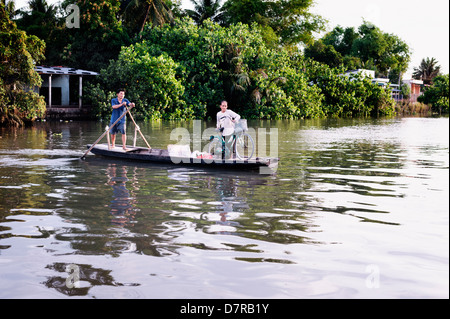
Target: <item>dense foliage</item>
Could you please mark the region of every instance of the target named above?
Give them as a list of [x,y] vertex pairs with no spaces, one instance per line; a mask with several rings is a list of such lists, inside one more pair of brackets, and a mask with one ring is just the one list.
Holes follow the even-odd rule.
[[122,49],[118,59],[110,62],[109,66],[101,71],[100,83],[90,88],[89,93],[96,108],[96,116],[105,117],[110,113],[110,107],[106,98],[114,97],[114,91],[119,87],[124,87],[127,91],[127,96],[139,105],[136,109],[137,117],[147,119],[200,118],[211,117],[217,112],[220,101],[226,99],[232,109],[248,118],[260,118],[275,119],[332,116],[353,116],[375,114],[393,114],[393,103],[389,92],[361,78],[350,79],[341,75],[344,70],[331,68],[327,66],[305,60],[299,52],[290,53],[286,50],[278,50],[268,47],[264,41],[259,26],[250,26],[238,23],[225,28],[207,19],[200,27],[189,18],[177,22],[172,26],[166,25],[154,28],[146,27],[139,42]]
[[376,26],[368,22],[365,22],[356,30],[352,27],[345,28],[338,26],[310,45],[305,49],[305,55],[318,61],[326,64],[332,67],[339,67],[342,65],[347,69],[357,69],[362,68],[376,70],[376,77],[389,77],[393,83],[397,83],[401,74],[406,72],[410,59],[411,51],[408,45],[397,36],[393,34],[385,33]]
[[34,36],[28,36],[24,31],[18,30],[15,23],[10,20],[3,4],[0,2],[0,125],[13,125],[17,126],[22,125],[24,121],[31,121],[38,116],[43,116],[45,112],[45,105],[44,98],[29,89],[41,85],[41,78],[34,70],[34,66],[36,62],[43,58],[45,43]]
[[425,88],[423,96],[419,96],[419,101],[432,106],[433,111],[440,112],[449,113],[449,74],[444,75],[440,75],[436,76],[433,80],[433,84],[429,87]]
[[129,45],[131,42],[128,35],[125,31],[122,24],[117,18],[119,14],[121,4],[119,0],[92,0],[88,1],[84,0],[65,0],[63,4],[64,8],[71,4],[75,4],[79,7],[80,13],[80,28],[65,28],[64,32],[67,38],[61,59],[62,64],[77,68],[88,70],[97,71],[108,65],[109,60],[116,59],[123,45]]
[[[375,70],[377,76],[389,76],[395,84],[409,64],[410,48],[395,35],[386,33],[366,21],[358,29],[337,27],[315,42],[313,34],[324,30],[325,20],[309,11],[314,2],[310,0],[277,0],[271,1],[251,0],[192,0],[196,5],[194,11],[182,10],[180,0],[65,0],[57,5],[48,5],[45,0],[29,0],[29,10],[15,10],[9,1],[7,14],[2,8],[2,23],[0,99],[2,121],[20,122],[42,115],[45,109],[44,99],[35,93],[22,90],[26,87],[38,87],[42,82],[32,67],[45,58],[45,65],[61,65],[101,72],[93,83],[85,83],[84,104],[93,104],[93,115],[99,118],[109,117],[111,112],[110,102],[118,88],[125,88],[129,99],[137,103],[136,119],[198,119],[214,118],[221,100],[226,99],[232,109],[247,118],[278,119],[314,117],[389,115],[394,113],[394,102],[389,91],[359,76],[351,78],[343,75],[346,70],[361,68]],[[422,99],[432,104],[434,110],[448,111],[448,94],[438,98],[442,80],[437,80],[437,85],[429,89]],[[80,11],[80,28],[68,27],[66,8],[70,4],[76,4]],[[15,17],[18,28],[27,32],[19,31],[7,16]],[[306,45],[305,54],[299,51],[298,44]]]
[[221,16],[222,23],[227,26],[238,23],[245,23],[249,25],[256,23],[261,31],[264,38],[267,42],[274,45],[293,46],[299,44],[309,44],[313,42],[313,32],[325,31],[325,20],[321,17],[310,12],[310,8],[314,5],[314,0],[275,0],[271,1],[257,0],[226,0],[223,5]]
[[376,84],[372,83],[371,79],[363,77],[363,75],[359,74],[348,76],[343,75],[345,70],[344,68],[331,68],[324,64],[321,64],[314,61],[310,61],[305,68],[309,78],[312,79],[314,84],[319,88],[324,99],[322,103],[322,110],[325,115],[329,117],[338,117],[392,115],[394,115],[395,103],[392,98],[390,90]]

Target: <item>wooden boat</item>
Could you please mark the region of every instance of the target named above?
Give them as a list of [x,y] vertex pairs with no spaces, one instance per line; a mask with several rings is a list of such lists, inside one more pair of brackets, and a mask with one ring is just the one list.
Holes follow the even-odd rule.
[[127,147],[130,149],[126,151],[121,147],[117,147],[109,149],[108,144],[96,144],[95,146],[87,145],[87,147],[94,154],[102,156],[153,163],[159,163],[190,166],[199,166],[215,168],[240,169],[248,170],[262,168],[266,167],[272,170],[276,168],[278,164],[278,158],[254,158],[247,160],[242,160],[235,158],[226,160],[215,158],[201,158],[189,156],[181,156],[170,154],[168,150],[158,149],[151,149],[140,147]]

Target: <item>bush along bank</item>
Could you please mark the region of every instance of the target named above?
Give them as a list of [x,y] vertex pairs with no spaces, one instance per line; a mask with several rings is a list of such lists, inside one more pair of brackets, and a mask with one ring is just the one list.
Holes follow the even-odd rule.
[[360,76],[352,77],[341,76],[346,71],[341,68],[335,68],[304,58],[300,52],[294,52],[279,48],[269,48],[265,43],[257,25],[250,26],[239,24],[223,27],[208,20],[199,26],[188,18],[160,27],[146,27],[137,42],[122,49],[116,60],[111,60],[108,66],[100,72],[97,82],[87,86],[85,95],[93,106],[94,115],[98,118],[108,118],[111,112],[110,102],[117,88],[126,88],[127,98],[135,102],[138,106],[134,111],[136,118],[140,120],[169,119],[197,119],[214,118],[221,100],[227,100],[232,109],[246,118],[275,119],[288,119],[382,115],[394,115],[395,103],[389,91]]

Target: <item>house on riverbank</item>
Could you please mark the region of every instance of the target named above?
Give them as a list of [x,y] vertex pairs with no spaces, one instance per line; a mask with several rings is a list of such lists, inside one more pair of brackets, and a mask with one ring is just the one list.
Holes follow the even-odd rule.
[[409,102],[413,103],[417,102],[418,97],[423,94],[422,89],[424,85],[424,82],[421,80],[409,79],[411,80],[403,80],[403,84],[405,84],[409,86],[410,90]]
[[43,83],[38,93],[42,96],[44,96],[47,107],[46,119],[57,119],[61,120],[72,119],[80,119],[89,118],[90,114],[90,105],[83,105],[83,78],[100,75],[96,72],[57,66],[50,67],[46,66],[36,66],[35,71],[42,77]]
[[405,98],[402,94],[401,88],[399,84],[390,83],[390,80],[387,78],[375,78],[375,71],[362,69],[348,71],[343,75],[348,76],[359,74],[362,74],[363,76],[371,79],[372,83],[376,83],[380,86],[391,89],[393,99],[398,102],[402,101],[405,102],[416,103],[419,96],[423,94],[422,89],[424,84],[423,81],[411,79],[412,80],[402,80],[403,85],[408,85],[410,90],[410,94],[408,98]]

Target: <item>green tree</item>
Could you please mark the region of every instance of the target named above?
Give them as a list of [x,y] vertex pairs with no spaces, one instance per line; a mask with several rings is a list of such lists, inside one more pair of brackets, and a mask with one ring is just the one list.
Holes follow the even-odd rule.
[[411,56],[411,52],[408,45],[396,35],[384,33],[384,37],[387,45],[386,49],[381,57],[380,61],[377,67],[380,74],[381,75],[389,78],[391,82],[396,83],[401,83],[401,75],[407,71]]
[[445,113],[449,113],[449,74],[444,75],[437,75],[433,80],[433,84],[430,86],[425,88],[423,95],[419,97],[418,101],[427,104],[431,105],[433,111],[441,113],[441,112]]
[[136,111],[141,118],[183,119],[212,117],[218,112],[218,103],[225,98],[234,110],[246,118],[279,119],[331,116],[363,116],[383,114],[388,115],[393,114],[394,104],[389,91],[360,77],[350,79],[341,75],[345,71],[341,68],[331,68],[326,65],[306,59],[298,52],[268,46],[264,40],[260,28],[256,23],[251,26],[240,23],[224,27],[207,19],[202,25],[198,25],[189,17],[161,27],[145,27],[140,41],[129,47],[123,47],[118,59],[111,61],[108,67],[101,72],[100,83],[91,89],[89,95],[102,103],[98,108],[103,115],[110,111],[109,101],[117,87],[126,87],[128,96],[138,102],[139,107]]
[[181,19],[185,17],[186,15],[185,11],[182,7],[182,1],[184,0],[166,0],[166,3],[168,7],[173,14],[174,20],[177,19]]
[[45,61],[47,65],[59,65],[63,64],[63,57],[64,47],[67,45],[68,41],[64,26],[64,19],[60,16],[58,12],[60,8],[55,5],[50,5],[44,0],[30,0],[28,4],[30,9],[26,11],[21,10],[19,14],[20,18],[15,21],[19,29],[24,30],[27,34],[36,36],[46,43]]
[[[320,39],[323,45],[316,43],[309,46],[304,50],[306,54],[317,61],[325,63],[333,68],[337,65],[336,61],[340,57],[335,52],[341,55],[343,64],[347,70],[361,68],[376,70],[376,77],[389,77],[391,81],[397,83],[402,73],[406,72],[410,59],[411,52],[409,46],[396,35],[385,33],[377,27],[365,21],[359,28],[357,32],[352,28],[344,28],[340,26],[335,27],[333,30]],[[332,49],[328,46],[333,46],[335,53]]]
[[65,34],[68,39],[63,52],[63,64],[73,67],[95,71],[98,71],[107,66],[111,59],[116,59],[123,45],[129,45],[131,41],[118,18],[120,10],[120,0],[111,0],[107,1],[101,0],[93,0],[89,1],[81,0],[65,0],[63,4],[64,8],[73,3],[79,7],[80,11],[80,28],[66,29]]
[[226,0],[222,7],[223,17],[223,24],[228,25],[237,23],[241,22],[250,25],[255,22],[259,24],[268,24],[268,20],[264,16],[268,8],[267,3],[263,0]]
[[310,81],[319,88],[323,97],[323,113],[328,117],[343,117],[366,116],[393,115],[394,111],[395,103],[391,96],[391,91],[373,83],[368,79],[359,74],[348,77],[343,75],[345,68],[330,68],[328,65],[319,63],[311,60],[306,62],[304,69]]
[[115,92],[118,88],[122,88],[126,89],[128,98],[136,103],[137,106],[135,110],[136,118],[149,120],[156,119],[190,118],[193,116],[188,109],[184,107],[184,102],[182,98],[184,90],[180,80],[176,78],[176,72],[178,65],[168,55],[164,53],[158,56],[153,56],[146,52],[144,45],[138,43],[125,48],[123,48],[116,61],[111,61],[108,67],[101,71],[101,84],[92,85],[88,85],[87,94],[90,98],[94,108],[95,116],[102,118],[109,117],[112,111],[110,103],[111,98],[115,96]]
[[344,59],[342,55],[337,51],[333,45],[327,45],[321,40],[317,40],[311,45],[305,48],[305,57],[314,59],[314,60],[319,62],[324,63],[332,67],[340,67],[344,63]]
[[360,36],[354,40],[351,55],[356,56],[363,61],[370,61],[376,66],[378,66],[381,60],[381,58],[385,53],[387,46],[387,44],[382,31],[378,28],[372,25],[367,23],[363,23],[358,30]]
[[298,44],[308,44],[313,42],[313,34],[324,30],[325,20],[320,16],[310,13],[309,11],[314,2],[313,0],[276,0],[272,1],[256,0],[227,0],[222,7],[223,13],[223,24],[228,25],[239,22],[251,25],[256,22],[268,36],[268,38],[273,38],[273,34],[277,35],[280,45],[287,46],[294,46]]
[[354,41],[359,38],[359,34],[355,30],[353,27],[344,28],[340,26],[336,26],[332,31],[328,33],[321,39],[324,44],[333,46],[337,52],[339,52],[342,56],[346,56],[351,55]]
[[357,57],[366,64],[373,64],[376,72],[376,76],[383,77],[388,77],[390,72],[397,75],[397,78],[391,79],[398,83],[398,76],[402,73],[406,72],[410,59],[411,52],[408,45],[397,36],[392,34],[384,33],[377,27],[372,24],[365,21],[358,29],[360,37],[356,38],[353,43],[352,51],[352,55]]
[[419,66],[420,67],[414,67],[413,78],[419,80],[423,80],[424,84],[429,85],[431,84],[433,80],[436,76],[440,75],[440,72],[441,66],[438,65],[438,61],[434,58],[429,59],[428,57],[423,59],[422,60]]
[[18,30],[16,24],[10,20],[3,3],[0,3],[0,125],[12,125],[21,126],[25,122],[34,120],[38,116],[42,116],[45,112],[45,104],[44,99],[34,92],[28,89],[41,86],[41,79],[34,69],[35,64],[43,58],[43,54],[46,44],[35,36],[28,36],[24,31]]
[[221,17],[221,11],[220,13],[221,4],[221,0],[190,0],[194,6],[194,10],[187,9],[185,10],[188,16],[192,18],[198,25],[202,24],[204,20],[210,19],[213,21],[220,21]]
[[45,0],[31,0],[28,2],[29,10],[27,11],[21,11],[21,18],[17,19],[16,22],[17,26],[28,34],[36,35],[36,36],[45,41],[49,38],[49,34],[53,31],[54,26],[58,23],[58,19],[56,18],[56,14],[57,10],[55,5],[48,5]]
[[[267,48],[257,27],[253,28],[242,24],[223,27],[207,19],[202,26],[196,25],[190,18],[175,22],[174,26],[166,25],[160,28],[152,28],[147,26],[142,34],[142,41],[132,46],[132,51],[137,55],[132,55],[129,48],[123,48],[119,60],[111,62],[109,67],[102,72],[101,83],[90,94],[95,101],[97,96],[102,100],[110,97],[101,95],[101,90],[109,92],[119,86],[125,86],[128,90],[127,95],[141,100],[140,106],[148,110],[141,114],[146,118],[203,118],[215,115],[220,100],[227,99],[236,111],[248,118],[297,118],[308,114],[305,106],[314,104],[319,94],[317,89],[309,86],[304,75],[291,65],[290,58],[286,51],[271,50]],[[159,77],[169,79],[170,86],[176,90],[166,88],[150,75],[147,81],[143,78],[136,82],[134,74],[143,74],[139,69],[145,66],[135,67],[130,66],[139,65],[140,56],[159,62],[151,64],[155,71],[170,75]],[[160,90],[167,93],[149,98],[143,99],[144,94]],[[133,92],[149,92],[137,95]],[[310,91],[316,94],[311,96]]]

